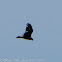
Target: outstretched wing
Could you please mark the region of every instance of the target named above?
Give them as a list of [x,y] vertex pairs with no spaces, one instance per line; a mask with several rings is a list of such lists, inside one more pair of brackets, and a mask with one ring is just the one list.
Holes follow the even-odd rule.
[[23,36],[25,38],[31,38],[31,35],[33,31],[33,29],[31,25],[32,24],[27,23],[26,31],[25,32]]
[[32,35],[33,29],[32,27],[31,24],[27,23],[26,32],[30,32]]

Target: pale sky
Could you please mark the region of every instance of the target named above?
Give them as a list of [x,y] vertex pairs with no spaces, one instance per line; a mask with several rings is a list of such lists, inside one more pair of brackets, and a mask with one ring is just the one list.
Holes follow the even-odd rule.
[[[0,0],[0,62],[4,62],[6,58],[11,60],[13,61],[11,62],[15,62],[12,60],[17,59],[20,60],[21,58],[21,61],[20,62],[25,62],[27,61],[22,61],[23,59],[26,60],[27,58],[28,62],[62,62],[62,0]],[[33,31],[32,36],[34,40],[33,41],[29,40],[21,39],[16,39],[17,36],[22,36],[25,31],[26,27],[26,25],[28,22],[32,25],[33,29]],[[31,61],[28,60],[31,59]],[[18,62],[20,61],[16,61]]]

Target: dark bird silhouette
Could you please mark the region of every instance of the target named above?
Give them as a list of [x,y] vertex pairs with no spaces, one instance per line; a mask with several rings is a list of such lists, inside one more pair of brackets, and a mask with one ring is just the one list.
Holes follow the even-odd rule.
[[33,29],[31,25],[32,24],[27,23],[26,29],[24,34],[22,35],[24,36],[19,36],[15,38],[23,38],[29,40],[33,40],[32,36],[31,38],[32,31],[33,33]]

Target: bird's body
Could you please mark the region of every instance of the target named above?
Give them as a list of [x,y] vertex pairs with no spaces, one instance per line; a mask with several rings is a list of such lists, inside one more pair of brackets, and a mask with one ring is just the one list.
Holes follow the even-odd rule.
[[23,38],[29,40],[33,40],[33,37],[32,39],[31,35],[33,31],[33,29],[31,25],[31,24],[28,23],[26,29],[26,30],[23,36],[19,36],[16,38]]

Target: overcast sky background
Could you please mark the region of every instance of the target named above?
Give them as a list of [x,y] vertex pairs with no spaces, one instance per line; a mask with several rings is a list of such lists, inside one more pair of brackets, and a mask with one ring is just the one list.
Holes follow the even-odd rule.
[[[14,59],[14,58],[17,59],[15,58],[22,59],[29,59],[27,60],[32,59],[30,60],[35,59],[37,60],[35,61],[30,61],[33,62],[61,62],[62,60],[62,0],[0,0],[0,60],[5,59],[3,58]],[[33,41],[29,40],[21,39],[16,39],[16,37],[20,35],[21,37],[25,31],[26,25],[29,22],[32,26],[34,31],[32,35],[33,39],[34,39]],[[36,61],[40,59],[43,61]],[[2,60],[1,62],[3,62]],[[26,62],[25,60],[24,62]],[[29,60],[28,62],[30,62]]]

